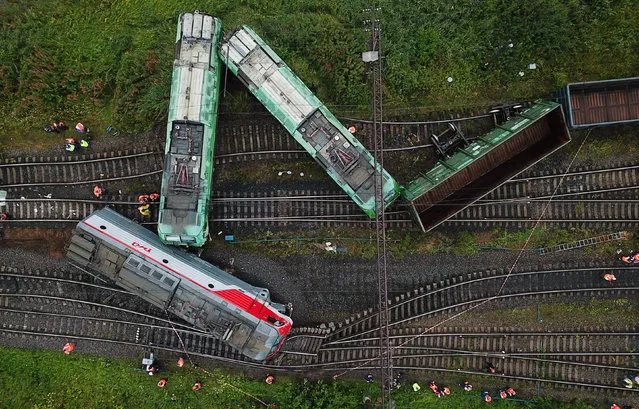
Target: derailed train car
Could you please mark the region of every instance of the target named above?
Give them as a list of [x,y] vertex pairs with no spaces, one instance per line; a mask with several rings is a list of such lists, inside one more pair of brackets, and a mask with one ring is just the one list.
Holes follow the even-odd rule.
[[189,253],[163,244],[155,234],[107,207],[97,211],[78,223],[67,252],[67,258],[78,265],[108,277],[121,287],[138,295],[145,300],[216,336],[251,359],[261,361],[275,354],[291,330],[292,320],[287,314],[287,307],[271,301],[268,289],[252,286]]
[[199,247],[203,245],[208,235],[208,213],[212,174],[220,76],[220,61],[217,55],[217,45],[221,36],[222,25],[220,19],[196,12],[180,14],[177,31],[175,60],[174,60],[165,150],[165,166],[163,175],[159,210],[158,233],[162,241],[167,244]]
[[570,141],[570,137],[560,105],[551,101],[538,100],[530,107],[466,147],[459,149],[449,158],[438,162],[432,169],[407,184],[402,191],[402,197],[408,202],[411,212],[420,228],[425,232],[430,230],[465,208],[509,179],[539,161]]
[[563,105],[569,127],[573,129],[628,123],[639,122],[639,77],[615,79],[608,80],[574,83],[568,84],[555,94],[559,101]]
[[[248,26],[244,26],[228,34],[220,45],[219,55],[231,72],[235,74],[308,153],[313,157],[328,174],[357,204],[369,217],[375,217],[376,170],[373,156],[339,121],[266,43]],[[382,172],[384,205],[387,208],[399,195],[399,185],[389,173],[377,165],[378,170]]]

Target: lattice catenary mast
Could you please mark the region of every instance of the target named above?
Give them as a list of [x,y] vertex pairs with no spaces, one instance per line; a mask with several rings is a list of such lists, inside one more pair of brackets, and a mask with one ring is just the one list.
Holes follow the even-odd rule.
[[380,45],[381,41],[380,23],[376,16],[379,9],[374,5],[365,11],[369,13],[371,18],[365,21],[371,32],[371,43],[368,51],[362,54],[363,61],[368,62],[373,75],[372,99],[373,111],[373,130],[374,154],[376,174],[375,204],[377,243],[377,256],[380,338],[380,368],[381,380],[382,408],[392,409],[391,391],[393,378],[392,373],[392,353],[389,334],[389,317],[386,262],[385,207],[383,188],[383,137],[382,120],[383,116],[382,101],[383,84],[382,79],[382,65],[380,57],[381,49]]

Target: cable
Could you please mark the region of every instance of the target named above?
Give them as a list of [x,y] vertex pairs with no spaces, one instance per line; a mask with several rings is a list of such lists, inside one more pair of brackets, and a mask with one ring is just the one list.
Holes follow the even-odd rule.
[[[394,350],[401,347],[440,326],[485,304],[498,298],[502,292],[515,267],[518,263],[532,237],[535,230],[541,221],[545,213],[567,174],[568,174],[579,153],[590,135],[591,130],[589,130],[577,151],[573,157],[548,201],[542,210],[536,222],[522,247],[519,252],[515,260],[509,269],[508,273],[504,279],[502,284],[496,294],[477,304],[447,318],[437,323],[391,349]],[[348,373],[367,365],[371,362],[379,359],[382,357],[376,357],[368,360],[353,368],[348,369],[333,376],[334,380]]]
[[[176,335],[177,336],[181,346],[189,361],[193,367],[198,369],[210,376],[213,377],[213,374],[209,371],[196,365],[193,361],[182,339],[182,338],[170,319],[170,315],[166,309],[164,311],[167,316],[167,319]],[[266,407],[273,407],[276,405],[267,403],[255,396],[225,381],[219,382],[224,386],[228,386],[259,402]]]

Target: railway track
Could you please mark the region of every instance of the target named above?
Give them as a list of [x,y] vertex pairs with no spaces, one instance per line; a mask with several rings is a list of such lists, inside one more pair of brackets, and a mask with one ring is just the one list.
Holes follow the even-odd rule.
[[[531,226],[536,223],[545,207],[547,211],[541,220],[541,224],[564,227],[571,226],[609,228],[625,227],[639,224],[638,185],[638,165],[627,164],[605,169],[585,169],[568,174],[547,208],[547,204],[562,175],[528,175],[524,178],[512,180],[447,221],[447,225],[469,227],[491,227],[495,225],[521,227]],[[341,225],[369,227],[371,222],[347,196],[336,190],[278,190],[280,191],[214,192],[211,214],[213,222],[234,226],[282,226],[303,224],[310,226],[330,226]],[[15,222],[76,222],[107,203],[128,217],[151,223],[156,222],[157,210],[154,205],[152,216],[143,220],[137,212],[135,197],[108,197],[104,201],[49,199],[11,199],[7,201],[7,211]],[[387,210],[389,227],[407,229],[415,228],[412,219],[400,202]]]
[[[559,188],[555,190],[563,174],[546,175],[530,174],[524,178],[515,179],[503,185],[484,198],[454,216],[447,223],[455,226],[490,226],[499,225],[523,227],[535,224],[552,195],[553,199],[541,220],[542,224],[562,226],[583,226],[609,228],[639,224],[639,208],[637,194],[639,178],[638,165],[627,164],[604,169],[583,169],[567,174]],[[301,223],[325,226],[344,224],[349,225],[370,226],[370,222],[346,196],[338,191],[324,190],[307,190],[281,191],[274,192],[215,192],[213,200],[212,216],[215,222],[247,226],[284,226],[296,223]],[[389,227],[407,229],[414,228],[412,219],[400,202],[387,209]],[[616,201],[615,196],[626,196]]]
[[98,153],[87,155],[81,155],[54,157],[31,157],[15,159],[8,159],[0,162],[0,188],[7,190],[21,189],[29,187],[80,185],[136,178],[158,174],[162,172],[163,164],[163,153],[143,149]]
[[[496,376],[518,382],[527,381],[588,388],[606,388],[630,395],[634,393],[619,386],[616,380],[637,365],[639,336],[635,329],[585,328],[556,333],[540,332],[524,332],[507,328],[443,328],[431,329],[410,325],[414,320],[464,308],[492,296],[504,276],[504,271],[491,270],[449,279],[395,298],[391,306],[392,328],[391,342],[395,349],[393,363],[395,370],[411,370],[432,377],[436,373],[454,376],[487,375],[483,369],[487,361],[496,363],[500,371]],[[69,282],[74,275],[66,272],[27,272],[5,267],[0,269],[0,313],[2,317],[0,332],[6,335],[39,338],[45,337],[89,342],[154,348],[175,352],[183,352],[183,344],[192,355],[216,358],[236,364],[277,371],[321,371],[330,375],[343,371],[371,371],[377,367],[378,343],[376,314],[369,310],[338,325],[328,324],[329,329],[297,328],[289,337],[275,361],[264,364],[249,361],[214,337],[162,317],[162,312],[156,311],[149,315],[96,302],[45,295],[57,292],[83,294],[87,292],[59,286],[85,285],[94,278],[75,272],[76,282]],[[639,277],[628,268],[612,267],[603,264],[536,271],[517,271],[510,278],[504,296],[521,298],[525,294],[536,298],[552,293],[561,295],[571,293],[584,296],[604,295],[627,296],[639,292]],[[612,269],[619,278],[615,288],[609,288],[600,275]],[[107,297],[109,305],[115,300]]]
[[[309,158],[308,153],[303,149],[299,145],[279,123],[269,118],[261,121],[251,121],[240,124],[233,124],[218,126],[215,152],[215,164],[219,165],[228,163],[276,159],[292,159]],[[489,131],[495,126],[496,120],[495,115],[485,112],[476,111],[460,113],[440,113],[432,114],[430,120],[426,121],[404,122],[383,122],[383,130],[387,140],[385,152],[397,152],[434,147],[429,139],[432,134],[441,132],[449,122],[454,122],[459,125],[461,129],[473,135],[481,135]],[[358,130],[356,136],[361,143],[370,150],[371,143],[370,139],[373,132],[372,121],[352,119],[343,119],[350,125],[355,126]]]
[[[63,307],[65,302],[74,303],[86,303],[96,305],[105,305],[114,310],[119,309],[146,316],[160,316],[162,311],[143,301],[135,295],[112,285],[101,279],[101,284],[95,284],[96,278],[88,274],[54,270],[36,270],[20,269],[3,266],[0,269],[0,294],[3,298],[3,306],[8,307],[26,309],[28,305],[33,305],[35,311],[41,307],[41,301],[48,297],[52,309],[60,303]],[[65,313],[63,308],[56,312]],[[88,313],[92,314],[96,310],[91,309]],[[24,297],[32,297],[25,301]],[[19,302],[23,304],[15,304]]]
[[[631,328],[621,331],[613,331],[603,328],[591,328],[586,331],[569,331],[556,333],[540,332],[523,332],[506,328],[475,328],[452,331],[444,327],[433,333],[423,328],[396,328],[391,331],[390,341],[393,348],[393,366],[395,370],[408,370],[428,373],[441,372],[450,374],[487,375],[485,369],[488,362],[494,363],[498,370],[495,376],[519,381],[525,380],[563,384],[587,385],[591,387],[624,390],[618,381],[635,367],[639,353],[635,351],[639,340],[639,334]],[[280,363],[289,369],[304,366],[327,371],[371,371],[378,367],[379,355],[379,338],[366,338],[355,341],[334,342],[323,345],[315,358],[303,357],[306,362],[299,364],[299,358],[283,354]]]
[[[507,270],[488,270],[451,278],[419,288],[412,293],[402,295],[396,298],[389,308],[390,326],[395,327],[421,318],[430,318],[446,313],[450,313],[473,307],[492,299],[502,302],[512,299],[567,296],[583,294],[601,295],[614,294],[632,295],[639,292],[639,276],[632,267],[622,267],[603,264],[594,264],[568,268],[559,266],[545,270],[521,271],[513,271],[502,291],[498,294],[498,289],[502,286],[508,274]],[[344,341],[372,334],[377,331],[377,314],[369,310],[364,315],[349,321],[333,331],[327,339],[327,343],[337,339]],[[610,287],[602,276],[613,270],[619,279],[615,287]]]
[[151,203],[151,215],[143,218],[138,211],[139,204],[135,196],[116,197],[112,196],[106,196],[99,200],[52,199],[6,199],[6,212],[11,215],[10,219],[3,222],[9,224],[18,224],[43,222],[56,223],[76,223],[89,215],[94,211],[108,205],[125,216],[143,223],[157,220],[158,205]]
[[0,270],[0,331],[33,336],[61,337],[106,342],[114,342],[129,345],[145,345],[179,352],[183,350],[182,341],[188,350],[207,356],[216,356],[242,360],[243,356],[216,338],[177,319],[169,320],[166,313],[129,292],[107,285],[92,284],[95,278],[87,274],[62,271],[25,270],[2,266]]

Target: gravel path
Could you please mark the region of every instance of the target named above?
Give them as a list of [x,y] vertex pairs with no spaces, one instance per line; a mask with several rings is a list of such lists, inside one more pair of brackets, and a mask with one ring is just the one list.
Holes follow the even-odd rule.
[[[297,325],[310,325],[341,320],[370,307],[376,309],[377,301],[377,268],[375,260],[359,259],[347,256],[328,257],[321,255],[296,256],[284,259],[272,259],[243,252],[233,245],[222,245],[206,250],[201,256],[212,263],[229,264],[233,260],[237,276],[252,284],[269,288],[273,300],[277,302],[292,302],[294,308],[293,319]],[[451,277],[486,269],[509,269],[519,254],[513,251],[483,251],[475,255],[459,256],[447,254],[408,257],[400,260],[390,259],[387,266],[389,297],[393,297],[447,277]],[[537,267],[574,260],[596,260],[595,256],[587,256],[581,249],[541,256],[534,251],[525,251],[517,263],[517,267]],[[616,254],[610,254],[611,259],[616,259]]]

